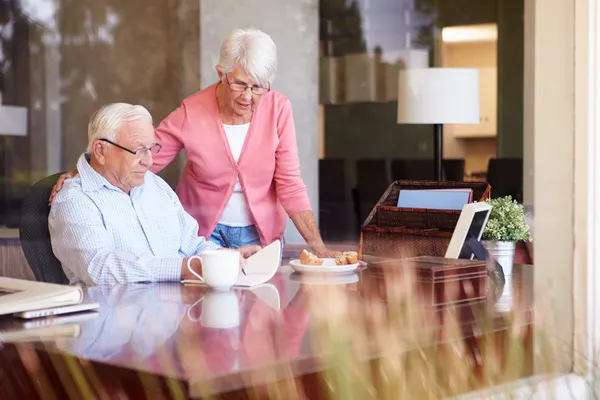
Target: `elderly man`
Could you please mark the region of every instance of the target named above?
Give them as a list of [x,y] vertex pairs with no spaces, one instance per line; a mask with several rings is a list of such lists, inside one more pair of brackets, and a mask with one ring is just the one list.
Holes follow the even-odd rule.
[[[66,182],[53,201],[49,217],[50,237],[54,253],[61,262],[66,275],[72,283],[95,284],[108,284],[150,281],[179,281],[183,279],[194,279],[187,267],[188,258],[208,250],[217,249],[217,245],[198,236],[198,224],[183,208],[176,194],[161,178],[149,171],[153,156],[160,151],[161,145],[156,143],[151,115],[144,107],[121,103],[105,105],[91,117],[88,127],[88,151],[81,155],[77,164],[78,175]],[[246,258],[258,250],[258,245],[238,249]],[[192,268],[201,272],[200,260],[192,259]]]

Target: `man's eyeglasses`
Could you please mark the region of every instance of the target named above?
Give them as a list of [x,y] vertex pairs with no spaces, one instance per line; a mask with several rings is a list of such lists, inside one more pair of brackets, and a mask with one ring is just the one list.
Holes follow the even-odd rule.
[[131,150],[112,141],[104,138],[98,140],[106,142],[132,154],[137,158],[141,159],[149,151],[153,156],[159,153],[162,147],[159,143],[155,143],[147,147],[142,147],[135,150]]
[[270,91],[270,87],[266,88],[254,85],[255,86],[248,86],[247,84],[243,83],[235,82],[233,83],[229,82],[229,78],[228,78],[227,74],[225,74],[226,78],[228,84],[232,90],[238,92],[242,92],[246,91],[247,88],[251,88],[250,89],[253,94],[260,95],[264,94]]

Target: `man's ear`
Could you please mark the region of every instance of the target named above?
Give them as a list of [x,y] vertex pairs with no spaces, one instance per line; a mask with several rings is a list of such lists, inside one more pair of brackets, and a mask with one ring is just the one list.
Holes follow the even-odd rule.
[[96,160],[100,165],[104,165],[106,161],[105,153],[106,151],[106,146],[100,141],[97,140],[93,143],[92,148],[92,154]]

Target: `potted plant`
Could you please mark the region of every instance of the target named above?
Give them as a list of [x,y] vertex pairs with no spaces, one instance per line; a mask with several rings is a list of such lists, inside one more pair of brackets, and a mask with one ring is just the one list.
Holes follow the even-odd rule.
[[516,244],[519,241],[531,241],[532,237],[529,227],[525,220],[525,216],[524,207],[510,196],[493,199],[488,199],[485,201],[493,207],[488,221],[482,237],[482,241],[483,245],[502,267],[505,275],[510,276],[512,273]]

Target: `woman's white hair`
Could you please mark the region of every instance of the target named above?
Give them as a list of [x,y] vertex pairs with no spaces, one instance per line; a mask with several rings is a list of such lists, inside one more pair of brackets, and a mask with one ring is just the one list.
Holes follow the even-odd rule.
[[236,29],[229,33],[221,46],[217,70],[223,73],[231,73],[238,65],[242,68],[254,82],[264,87],[272,83],[275,78],[277,67],[277,51],[275,43],[269,35],[257,29]]
[[116,141],[117,132],[123,123],[142,120],[145,120],[152,124],[152,119],[151,115],[147,109],[140,105],[133,105],[126,103],[111,103],[103,106],[93,114],[88,123],[88,140],[87,153],[91,153],[93,141],[104,138],[112,141]]

